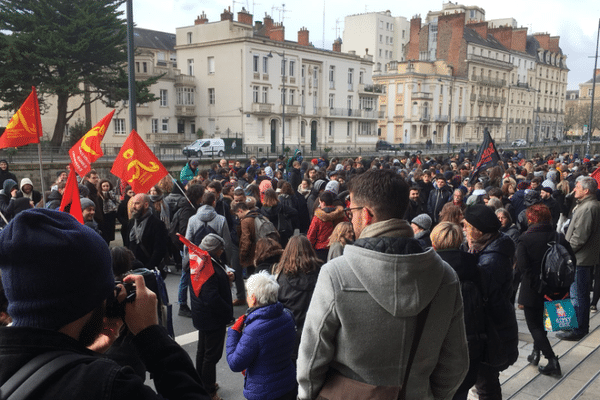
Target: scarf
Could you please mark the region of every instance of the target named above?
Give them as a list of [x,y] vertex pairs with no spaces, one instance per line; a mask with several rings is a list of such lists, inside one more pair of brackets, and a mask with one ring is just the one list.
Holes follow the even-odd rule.
[[151,213],[149,209],[142,217],[138,219],[134,219],[134,225],[130,232],[130,241],[138,244],[141,243],[141,239]]
[[383,221],[377,222],[366,226],[362,231],[359,237],[359,239],[381,237],[406,237],[410,238],[414,237],[414,232],[406,220],[400,219],[390,219]]

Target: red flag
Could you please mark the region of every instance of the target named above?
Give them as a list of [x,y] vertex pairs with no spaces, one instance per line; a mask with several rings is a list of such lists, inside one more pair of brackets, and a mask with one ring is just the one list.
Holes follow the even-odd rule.
[[204,251],[181,235],[182,234],[177,233],[179,240],[188,248],[190,263],[190,274],[192,286],[196,297],[199,297],[202,285],[214,274],[214,269],[211,258],[208,252]]
[[39,143],[39,138],[42,134],[41,120],[37,95],[35,87],[32,87],[32,91],[18,111],[13,115],[0,139],[0,148],[14,147],[18,147],[33,143]]
[[118,177],[122,180],[127,182],[135,193],[146,193],[165,176],[169,173],[168,172],[151,150],[148,147],[135,130],[132,130],[122,147],[114,162],[111,173]]
[[64,211],[65,207],[70,204],[70,208],[69,213],[74,217],[81,223],[84,224],[82,212],[79,192],[76,173],[74,169],[73,164],[70,164],[70,172],[68,177],[63,195],[60,206],[59,211]]
[[91,164],[104,155],[101,146],[101,142],[103,138],[115,112],[114,110],[107,115],[89,131],[69,150],[69,154],[76,171],[79,176],[85,176],[91,169]]
[[594,178],[598,183],[598,187],[600,187],[600,167],[598,167],[590,176]]

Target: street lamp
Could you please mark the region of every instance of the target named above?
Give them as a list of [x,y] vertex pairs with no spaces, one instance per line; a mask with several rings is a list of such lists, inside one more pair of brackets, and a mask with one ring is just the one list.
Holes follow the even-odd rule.
[[[286,68],[285,49],[282,54],[276,52],[276,54],[282,57],[282,67],[283,71],[282,78],[282,154],[285,155],[285,114],[286,92]],[[271,50],[268,55],[269,58],[274,58]]]

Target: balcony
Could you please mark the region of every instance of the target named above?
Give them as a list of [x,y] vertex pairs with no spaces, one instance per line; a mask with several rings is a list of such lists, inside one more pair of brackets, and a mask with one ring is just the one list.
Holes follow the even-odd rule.
[[466,124],[467,122],[467,117],[465,116],[458,116],[454,118],[454,122],[457,123]]
[[178,117],[196,117],[196,113],[195,106],[193,105],[185,105],[187,106],[180,105],[176,105],[175,108],[175,116]]
[[176,87],[181,86],[192,87],[196,87],[196,83],[195,78],[194,76],[186,75],[177,75],[175,81],[175,85]]
[[361,112],[361,117],[365,119],[377,119],[375,120],[383,119],[385,115],[384,111],[368,110],[360,110]]
[[412,95],[412,99],[415,100],[421,99],[422,100],[433,100],[433,95],[432,93],[422,92],[413,92]]
[[502,122],[502,118],[498,117],[476,117],[476,122],[482,124],[500,125]]
[[140,105],[142,106],[137,106],[136,111],[136,115],[141,117],[142,116],[153,116],[154,114],[152,110],[149,106],[145,105]]
[[477,95],[472,93],[471,95],[470,93],[470,101],[476,101],[477,99]]
[[502,79],[497,79],[489,77],[485,77],[480,75],[474,75],[476,74],[472,75],[471,80],[488,86],[501,87],[506,86],[506,80]]
[[361,110],[356,109],[340,108],[329,108],[329,115],[332,116],[354,117],[361,117]]
[[256,114],[270,114],[272,111],[273,104],[263,103],[253,103],[252,106],[252,112]]
[[368,93],[379,94],[383,93],[383,85],[375,84],[374,86],[373,84],[367,85],[363,84],[359,84],[359,85],[358,89],[359,93]]
[[448,122],[449,118],[448,115],[435,115],[434,117],[434,121],[437,122]]
[[430,115],[425,115],[419,118],[420,123],[421,122],[429,122],[431,117]]
[[[300,109],[300,106],[298,105],[285,105],[285,114],[290,114],[288,115],[294,114],[298,114]],[[280,112],[283,112],[283,108],[284,107],[280,106]]]
[[521,82],[517,82],[516,86],[518,87],[525,88],[529,88],[529,87],[528,83]]
[[509,123],[512,123],[510,124],[514,123],[514,118],[509,118]]

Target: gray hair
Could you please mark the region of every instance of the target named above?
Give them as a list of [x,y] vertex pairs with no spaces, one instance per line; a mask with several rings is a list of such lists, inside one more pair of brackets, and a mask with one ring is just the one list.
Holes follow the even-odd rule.
[[247,296],[250,297],[254,295],[257,302],[256,306],[264,306],[278,302],[278,294],[279,286],[274,275],[269,274],[266,270],[264,270],[252,275],[246,282],[247,290]]
[[576,179],[576,182],[580,183],[581,187],[585,190],[588,190],[589,195],[595,195],[598,187],[598,185],[597,181],[593,178],[589,176],[581,176]]

